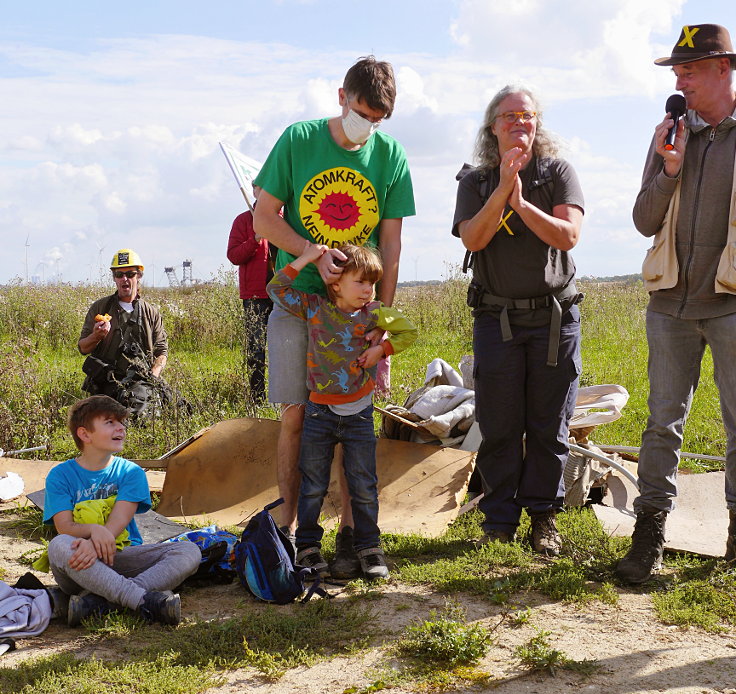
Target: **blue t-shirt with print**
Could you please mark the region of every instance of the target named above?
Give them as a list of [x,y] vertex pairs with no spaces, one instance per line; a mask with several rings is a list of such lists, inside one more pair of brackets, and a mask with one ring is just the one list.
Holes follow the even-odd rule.
[[[107,467],[97,471],[90,471],[79,465],[74,458],[54,467],[47,475],[44,508],[44,523],[53,523],[53,516],[62,511],[72,511],[79,502],[98,499],[105,499],[116,494],[118,501],[138,503],[136,514],[144,513],[151,508],[150,492],[144,470],[127,459],[115,456]],[[142,545],[142,537],[133,518],[127,526],[131,545]]]

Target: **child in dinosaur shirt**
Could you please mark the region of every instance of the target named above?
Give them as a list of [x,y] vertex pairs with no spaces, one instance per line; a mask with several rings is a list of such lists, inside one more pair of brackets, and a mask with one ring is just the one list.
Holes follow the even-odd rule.
[[[353,543],[366,579],[385,578],[389,573],[379,541],[378,504],[372,395],[375,383],[369,371],[381,358],[406,349],[417,337],[416,327],[397,310],[375,301],[375,285],[382,277],[381,259],[373,248],[348,245],[340,248],[347,258],[338,281],[327,285],[328,299],[294,289],[291,284],[303,268],[319,259],[328,247],[307,242],[301,255],[277,273],[267,288],[270,297],[285,310],[307,321],[308,333],[307,370],[307,386],[310,393],[306,407],[300,449],[299,467],[302,477],[297,508],[298,526],[296,533],[297,563],[327,573],[328,567],[320,552],[323,533],[319,520],[323,500],[328,488],[335,444],[343,443],[344,467],[351,499],[355,527]],[[367,334],[377,328],[390,334],[388,339],[377,345],[367,344]]]

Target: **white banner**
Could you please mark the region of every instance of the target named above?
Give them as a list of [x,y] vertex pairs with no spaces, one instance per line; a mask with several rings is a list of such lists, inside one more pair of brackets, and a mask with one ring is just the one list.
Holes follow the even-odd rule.
[[253,180],[261,169],[262,164],[255,160],[243,154],[231,146],[222,142],[219,143],[224,155],[249,208],[253,210],[252,187]]

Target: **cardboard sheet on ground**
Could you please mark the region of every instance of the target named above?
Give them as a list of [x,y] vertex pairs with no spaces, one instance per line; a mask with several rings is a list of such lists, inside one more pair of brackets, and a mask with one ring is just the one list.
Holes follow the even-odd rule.
[[[244,418],[219,422],[185,447],[167,458],[167,471],[158,511],[169,517],[187,517],[205,515],[222,524],[241,524],[279,496],[276,481],[276,446],[280,423],[273,420]],[[379,524],[383,532],[417,532],[432,536],[440,534],[457,515],[472,471],[473,452],[379,438],[377,449],[377,466],[379,486]],[[333,463],[332,480],[323,510],[328,519],[336,519],[340,507],[336,464]]]
[[[686,551],[708,556],[720,557],[724,554],[729,520],[725,502],[724,490],[725,476],[724,471],[699,474],[678,474],[678,496],[675,510],[667,517],[665,547],[673,550]],[[619,475],[610,475],[608,483],[608,492],[602,502],[606,505],[592,504],[593,509],[606,531],[616,536],[629,536],[633,530],[635,518],[633,510],[633,501],[638,495],[638,490],[629,480]]]

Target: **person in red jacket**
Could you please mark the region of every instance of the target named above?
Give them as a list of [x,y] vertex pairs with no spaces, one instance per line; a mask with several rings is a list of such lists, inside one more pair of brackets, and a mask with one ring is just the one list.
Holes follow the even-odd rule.
[[[235,217],[228,241],[227,256],[228,260],[239,268],[239,289],[244,308],[246,359],[249,372],[250,395],[254,403],[261,404],[265,399],[266,326],[273,304],[266,291],[266,285],[273,275],[269,258],[269,244],[267,240],[254,234],[253,215],[251,211],[247,211]],[[256,199],[261,189],[255,185],[252,190]]]

